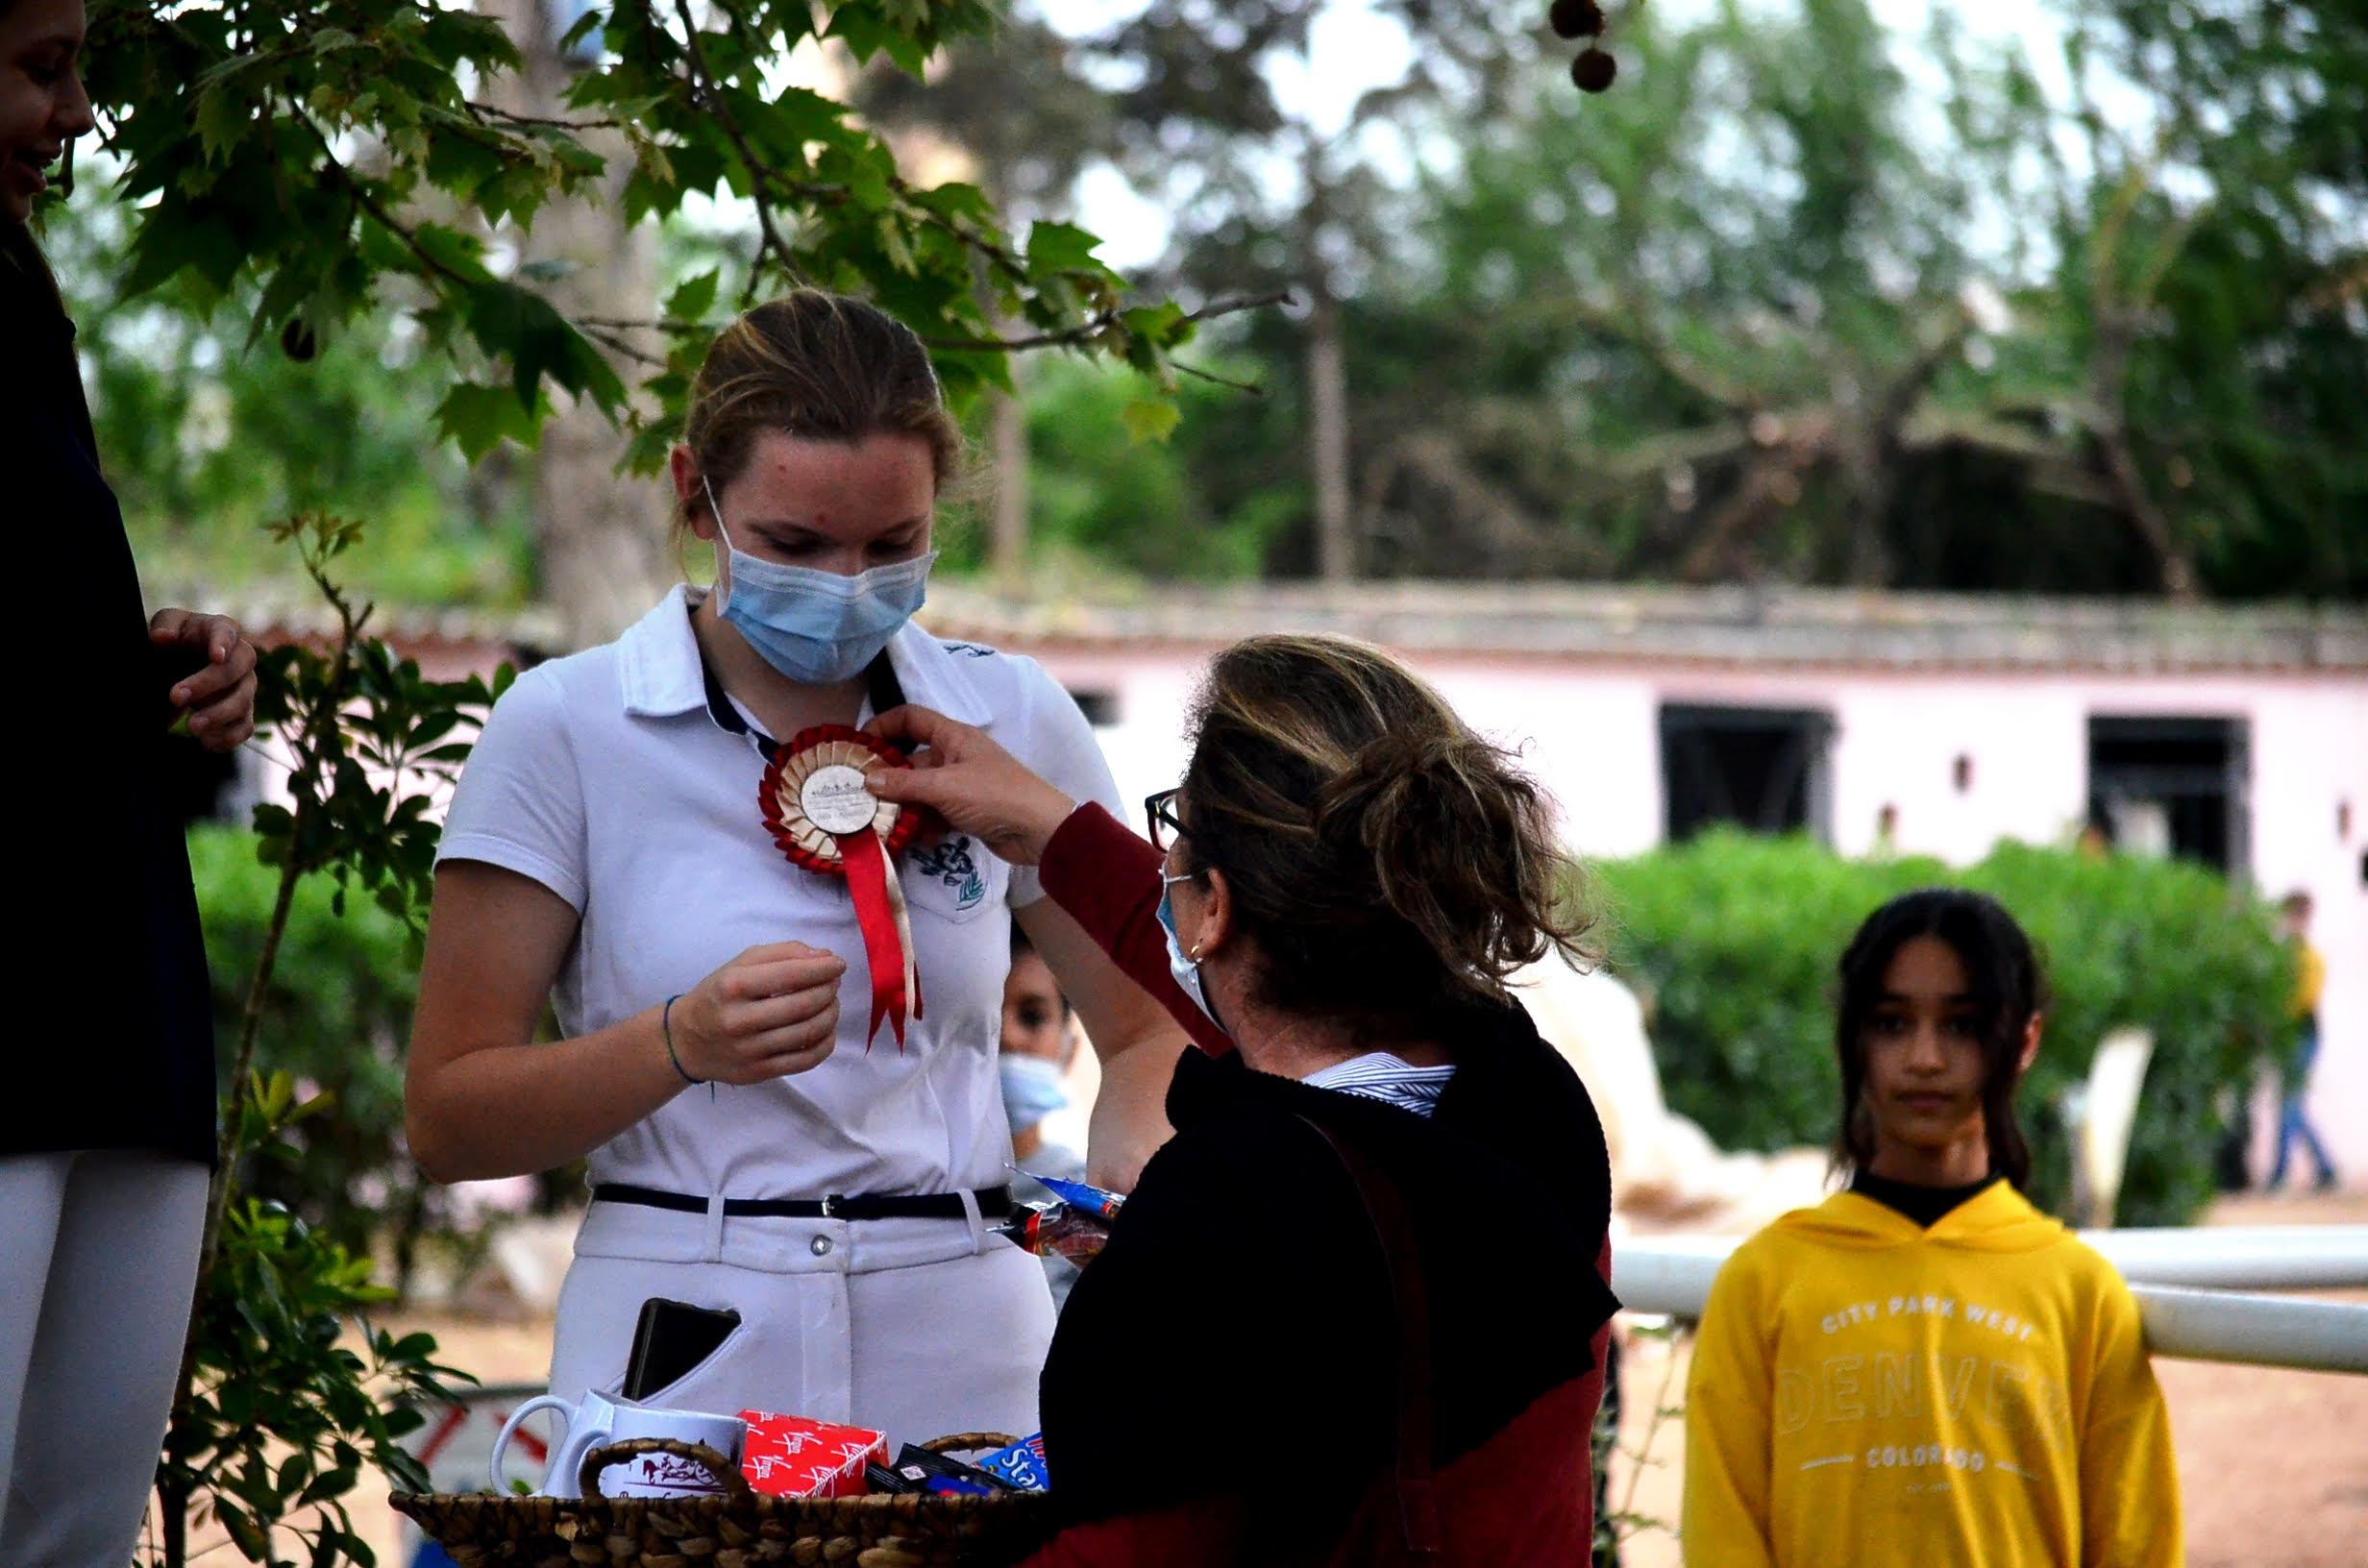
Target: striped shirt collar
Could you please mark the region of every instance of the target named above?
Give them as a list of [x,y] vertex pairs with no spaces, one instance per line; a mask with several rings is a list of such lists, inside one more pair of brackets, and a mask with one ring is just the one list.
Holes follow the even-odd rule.
[[1457,1069],[1454,1064],[1418,1067],[1389,1052],[1369,1052],[1306,1076],[1300,1081],[1309,1086],[1378,1100],[1427,1118],[1435,1113],[1439,1098]]

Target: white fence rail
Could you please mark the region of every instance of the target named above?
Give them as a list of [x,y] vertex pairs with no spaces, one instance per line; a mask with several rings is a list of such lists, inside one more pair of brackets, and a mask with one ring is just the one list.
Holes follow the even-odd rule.
[[[2117,1266],[2134,1288],[2151,1350],[2174,1358],[2368,1374],[2368,1305],[2251,1293],[2264,1289],[2368,1288],[2368,1226],[2323,1227],[2240,1227],[2083,1232],[2083,1238]],[[1739,1240],[1731,1237],[1660,1237],[1631,1239],[1614,1249],[1614,1288],[1630,1311],[1698,1317],[1717,1270]]]

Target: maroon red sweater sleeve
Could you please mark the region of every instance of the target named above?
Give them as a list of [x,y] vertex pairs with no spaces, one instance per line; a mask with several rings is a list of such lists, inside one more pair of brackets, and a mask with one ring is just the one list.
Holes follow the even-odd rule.
[[1048,844],[1039,868],[1045,892],[1079,923],[1123,971],[1168,1010],[1201,1049],[1215,1056],[1230,1053],[1234,1042],[1178,988],[1170,971],[1165,935],[1155,917],[1161,894],[1162,855],[1146,841],[1130,832],[1098,804],[1088,802],[1072,813]]

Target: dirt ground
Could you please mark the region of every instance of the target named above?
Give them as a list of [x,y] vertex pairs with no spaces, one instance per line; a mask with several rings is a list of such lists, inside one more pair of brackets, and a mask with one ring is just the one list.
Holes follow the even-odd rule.
[[[2357,1568],[2368,1559],[2368,1378],[2159,1360],[2156,1367],[2172,1410],[2191,1568]],[[1612,1503],[1672,1523],[1677,1518],[1684,1448],[1679,1423],[1667,1420],[1649,1433],[1654,1395],[1666,1383],[1669,1404],[1682,1403],[1686,1360],[1651,1340],[1638,1340],[1627,1364],[1629,1398],[1622,1437],[1630,1456],[1614,1473]],[[507,1321],[415,1313],[400,1326],[425,1328],[438,1336],[443,1360],[490,1383],[537,1382],[548,1367],[549,1321]],[[2208,1222],[2227,1224],[2368,1223],[2368,1192],[2323,1197],[2243,1197],[2220,1204]],[[397,1553],[396,1520],[380,1494],[356,1510],[357,1524],[380,1548],[382,1563],[408,1565]],[[1680,1557],[1672,1533],[1648,1529],[1631,1539],[1622,1556],[1627,1568],[1674,1568]],[[2342,1298],[2368,1301],[2368,1291],[2353,1291]]]

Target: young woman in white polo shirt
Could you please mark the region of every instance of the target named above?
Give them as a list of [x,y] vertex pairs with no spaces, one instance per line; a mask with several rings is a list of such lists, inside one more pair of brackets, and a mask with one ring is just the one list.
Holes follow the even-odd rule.
[[[1124,1186],[1167,1133],[1159,1103],[1184,1036],[1036,884],[959,833],[909,846],[898,862],[923,1004],[901,1040],[869,1036],[873,990],[850,883],[790,863],[759,816],[759,785],[774,743],[908,698],[981,725],[1073,796],[1117,806],[1111,776],[1075,704],[1032,661],[934,638],[911,623],[928,572],[933,505],[960,446],[920,340],[871,305],[804,289],[752,310],[720,336],[702,370],[672,475],[688,531],[718,546],[716,589],[678,588],[615,643],[533,668],[499,701],[458,785],[443,838],[407,1088],[411,1152],[440,1181],[530,1173],[588,1157],[594,1195],[559,1305],[551,1384],[562,1396],[619,1384],[642,1303],[654,1296],[737,1311],[740,1325],[713,1356],[652,1400],[693,1409],[758,1408],[876,1426],[903,1441],[962,1430],[1035,1431],[1036,1381],[1054,1320],[1041,1267],[991,1232],[1004,1209],[1010,1143],[995,1063],[1012,918],[1052,967],[1105,1060],[1094,1132],[1096,1173]],[[531,1041],[548,997],[564,1039]]]

